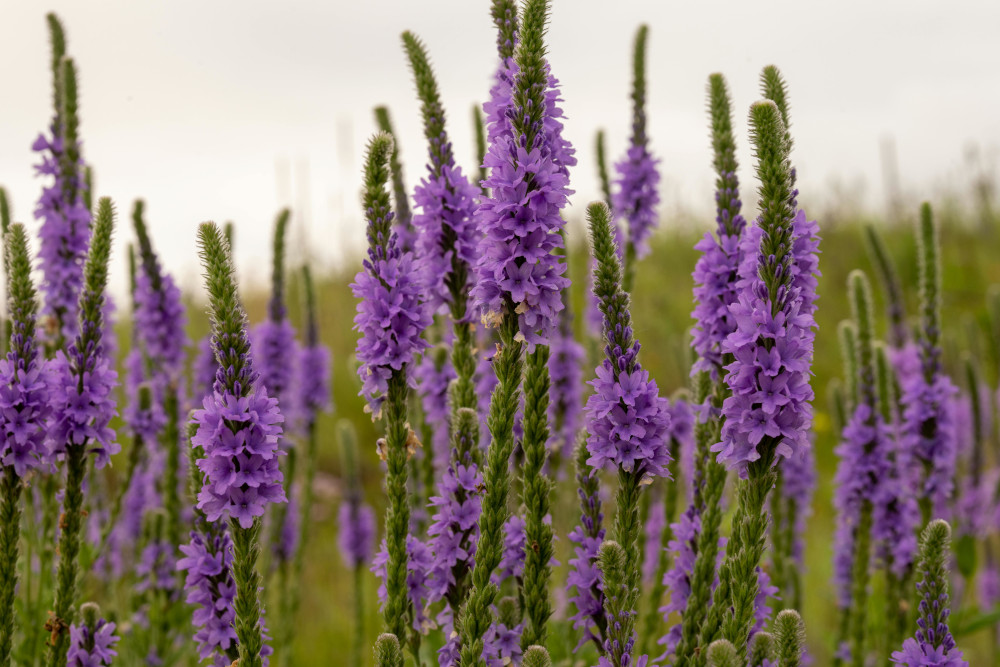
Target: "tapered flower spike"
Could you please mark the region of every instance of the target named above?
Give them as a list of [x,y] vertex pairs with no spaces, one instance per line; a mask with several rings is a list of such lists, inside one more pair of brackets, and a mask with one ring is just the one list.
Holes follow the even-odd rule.
[[[474,378],[475,368],[475,343],[472,327],[469,297],[473,284],[473,271],[478,258],[479,237],[474,216],[480,189],[469,182],[455,162],[451,144],[445,128],[445,114],[434,73],[424,46],[413,33],[404,32],[402,39],[413,73],[420,102],[429,157],[428,174],[415,189],[414,198],[417,208],[412,222],[417,234],[415,245],[418,269],[423,283],[425,300],[432,311],[449,313],[453,323],[454,341],[452,345],[451,364],[456,376],[456,386],[451,390],[452,410],[476,407]],[[447,441],[448,421],[447,417],[432,427],[443,433],[442,440]],[[422,386],[428,380],[421,378]]]
[[420,300],[421,285],[413,278],[411,254],[401,250],[392,227],[393,217],[387,186],[389,178],[388,163],[393,144],[390,135],[379,133],[369,143],[364,173],[365,185],[363,204],[368,226],[369,256],[351,287],[355,297],[360,299],[354,327],[361,333],[356,354],[362,363],[359,372],[365,384],[361,392],[368,400],[374,419],[384,417],[387,470],[386,486],[390,502],[385,517],[387,551],[386,602],[383,608],[384,625],[397,637],[406,637],[413,611],[407,591],[407,535],[409,530],[410,510],[407,486],[410,430],[406,420],[409,370],[417,354],[427,346],[420,336],[430,320]]
[[916,463],[913,483],[919,490],[921,517],[925,524],[932,516],[947,516],[952,493],[957,447],[952,401],[957,390],[942,368],[940,339],[941,329],[940,315],[941,287],[938,229],[929,204],[922,205],[917,231],[921,322],[918,334],[920,372],[902,380],[903,426],[903,447],[911,453]]
[[76,70],[72,60],[65,57],[65,37],[56,16],[49,14],[49,20],[53,51],[54,115],[50,129],[51,137],[40,135],[31,148],[43,154],[42,163],[37,168],[39,173],[54,178],[54,184],[44,187],[34,215],[41,219],[39,259],[42,275],[43,315],[51,319],[47,329],[51,353],[61,348],[76,335],[80,292],[83,285],[83,268],[91,233],[91,214],[82,193],[86,186],[79,142],[78,96]]
[[543,646],[535,645],[530,645],[524,652],[521,663],[522,667],[552,667],[552,662],[548,652]]
[[[229,247],[220,229],[213,223],[204,223],[198,229],[198,240],[213,324],[213,343],[220,363],[214,393],[205,399],[204,408],[195,411],[192,418],[199,426],[191,444],[202,448],[205,456],[196,463],[206,478],[197,503],[211,523],[228,516],[233,545],[232,573],[236,588],[234,624],[239,645],[239,658],[241,667],[261,667],[264,648],[260,600],[261,578],[256,566],[260,548],[261,519],[268,503],[286,501],[278,461],[282,417],[275,399],[269,398],[254,368],[246,315],[238,296]],[[232,470],[245,471],[234,477]]]
[[3,444],[0,453],[3,470],[0,486],[0,667],[10,666],[12,642],[15,630],[14,604],[16,595],[21,516],[22,477],[45,462],[47,453],[45,443],[47,424],[51,411],[47,373],[39,353],[35,327],[37,308],[35,289],[31,277],[31,265],[25,228],[18,223],[3,233],[6,285],[10,323],[9,351],[0,362],[0,385],[6,388],[0,402],[0,434]]
[[658,222],[656,207],[659,202],[658,186],[660,177],[657,167],[658,160],[651,156],[646,128],[646,49],[648,26],[642,24],[636,32],[633,55],[632,118],[632,129],[627,155],[616,166],[618,190],[614,194],[613,205],[616,215],[628,221],[628,238],[624,252],[626,291],[631,288],[634,265],[633,257],[640,259],[649,253],[649,240]]
[[[745,650],[752,625],[759,591],[756,573],[763,550],[768,517],[764,507],[774,480],[773,464],[780,458],[787,458],[803,446],[811,417],[812,392],[807,381],[812,354],[811,337],[815,324],[809,310],[813,296],[798,286],[801,271],[812,271],[811,267],[797,265],[793,224],[795,211],[788,156],[788,143],[779,110],[772,101],[752,104],[750,115],[751,135],[756,150],[761,212],[758,223],[759,245],[752,260],[756,270],[743,276],[739,303],[733,307],[738,329],[726,341],[736,360],[728,369],[727,382],[733,394],[724,401],[722,441],[712,448],[719,453],[719,461],[739,472],[738,508],[733,539],[729,542],[720,578],[731,577],[731,600],[720,599],[725,587],[717,588],[712,613],[717,613],[732,604],[723,626],[723,636],[731,640],[740,652]],[[761,398],[777,388],[770,384],[779,376],[788,389],[778,405]],[[770,366],[777,363],[777,374]]]
[[742,204],[739,194],[738,166],[729,90],[722,74],[714,74],[709,77],[707,102],[710,118],[713,153],[713,165],[716,176],[716,229],[714,238],[709,232],[696,246],[702,253],[697,262],[694,274],[695,284],[694,295],[696,303],[692,316],[696,321],[692,345],[698,356],[693,365],[692,372],[708,371],[714,381],[724,377],[723,343],[736,327],[736,322],[728,307],[737,301],[736,283],[740,262],[740,240],[746,227],[746,222],[741,213]]
[[412,226],[412,216],[402,163],[400,157],[399,143],[395,136],[388,107],[380,106],[374,110],[377,125],[379,130],[393,137],[393,145],[389,164],[393,187],[396,232],[399,238],[400,246],[404,252],[413,250],[416,234]]
[[891,658],[893,663],[907,667],[924,667],[930,665],[938,667],[968,667],[968,663],[956,645],[947,622],[949,615],[949,557],[951,530],[947,522],[937,519],[928,524],[921,536],[920,560],[919,567],[922,577],[916,588],[920,597],[916,635],[905,640],[901,650],[893,652]]
[[907,328],[904,296],[899,276],[892,258],[881,235],[874,225],[865,225],[864,230],[867,248],[878,277],[883,293],[889,326],[888,333],[888,341],[891,346],[898,349],[903,347],[909,341],[909,333]]
[[762,631],[754,634],[750,642],[749,651],[748,667],[770,667],[774,664],[776,650],[775,637],[769,632]]
[[847,616],[841,623],[842,641],[849,644],[852,664],[861,667],[866,657],[865,633],[867,628],[868,590],[873,538],[883,543],[892,540],[894,527],[890,515],[884,506],[885,490],[892,477],[892,442],[889,427],[883,419],[878,402],[878,386],[874,342],[873,310],[870,283],[863,272],[856,270],[849,275],[848,288],[853,320],[854,339],[855,405],[836,451],[840,459],[836,475],[837,491],[834,502],[838,512],[834,557],[835,581],[838,587],[840,608]]
[[[484,475],[484,498],[472,585],[462,616],[461,666],[483,665],[483,638],[493,619],[490,608],[498,593],[490,578],[502,559],[503,528],[507,518],[509,460],[513,446],[513,429],[523,365],[522,347],[534,353],[538,344],[547,344],[562,306],[561,291],[566,286],[565,265],[552,253],[561,243],[562,218],[560,212],[567,195],[566,162],[557,162],[556,155],[566,157],[565,147],[549,143],[559,137],[556,101],[546,90],[552,83],[545,57],[544,31],[548,13],[548,0],[530,0],[524,5],[523,22],[513,63],[516,67],[509,110],[490,120],[490,147],[485,164],[492,170],[486,184],[492,195],[479,208],[481,227],[486,236],[478,268],[479,282],[473,292],[486,323],[498,328],[500,347],[493,363],[498,383],[491,400],[488,422],[491,438]],[[511,3],[495,2],[493,10],[502,31],[514,21]],[[501,37],[501,57],[505,48],[509,39]],[[531,235],[523,223],[533,219]],[[509,57],[501,71],[508,72]],[[503,249],[515,248],[513,257]],[[530,185],[526,192],[523,187],[526,178]],[[504,128],[509,121],[510,135]]]
[[374,661],[375,667],[397,667],[403,665],[403,654],[398,640],[395,635],[388,633],[383,633],[377,638],[374,648]]
[[501,60],[514,57],[517,42],[518,16],[517,3],[513,0],[493,0],[491,7],[491,15],[497,30],[497,43],[498,53]]
[[725,639],[719,639],[711,643],[705,651],[708,667],[741,667],[743,663],[739,656],[736,649],[731,642]]
[[[629,296],[622,288],[622,268],[612,233],[610,212],[604,202],[595,202],[587,208],[594,257],[597,263],[594,273],[594,290],[600,299],[604,319],[605,357],[592,382],[596,392],[587,401],[589,463],[597,468],[613,465],[618,471],[619,485],[613,534],[630,563],[639,563],[639,496],[642,486],[655,476],[667,476],[670,461],[668,428],[670,423],[667,401],[659,396],[657,387],[637,361],[639,346],[632,336]],[[608,581],[604,579],[605,607],[608,623],[607,652],[614,667],[625,667],[635,641],[634,628],[639,591],[639,568],[631,567],[623,573],[622,591],[615,591],[615,604],[609,601],[612,594]]]
[[111,395],[118,377],[110,367],[102,346],[102,313],[107,280],[115,213],[110,199],[102,198],[99,203],[90,248],[83,271],[84,279],[79,308],[79,331],[67,354],[60,350],[53,364],[54,386],[52,396],[54,415],[49,433],[51,453],[65,458],[66,482],[58,548],[59,558],[54,604],[47,626],[52,633],[46,665],[57,667],[65,663],[69,639],[67,630],[73,621],[79,570],[79,555],[83,524],[83,482],[87,472],[88,453],[93,455],[96,467],[104,467],[120,449],[109,423],[116,411]]
[[805,626],[798,612],[790,608],[779,612],[774,621],[774,636],[776,647],[776,663],[782,667],[799,667],[802,663],[802,658],[805,647]]
[[569,600],[575,612],[571,618],[574,629],[583,631],[578,646],[590,640],[603,653],[606,636],[607,620],[604,611],[604,600],[602,583],[597,565],[598,551],[605,538],[599,474],[588,462],[590,454],[586,446],[586,432],[580,431],[575,452],[576,474],[581,515],[579,523],[569,535],[569,540],[574,543],[574,557],[568,562],[572,569],[567,578],[567,587],[575,589]]

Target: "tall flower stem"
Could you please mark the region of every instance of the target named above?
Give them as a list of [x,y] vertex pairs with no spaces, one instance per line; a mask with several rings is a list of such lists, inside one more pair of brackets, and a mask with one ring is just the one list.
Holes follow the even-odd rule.
[[472,585],[462,612],[461,667],[481,667],[486,664],[482,657],[484,645],[483,638],[493,621],[492,605],[497,601],[498,589],[491,579],[503,556],[504,526],[509,516],[508,501],[510,486],[509,462],[514,445],[513,426],[520,399],[520,389],[523,372],[523,344],[515,339],[518,328],[517,316],[512,313],[504,316],[498,329],[500,349],[493,363],[498,382],[490,400],[490,412],[487,422],[491,438],[487,453],[484,474],[484,490],[480,523],[480,533],[472,575]]
[[21,497],[24,483],[11,465],[4,468],[0,482],[0,666],[8,667],[10,663],[13,638],[15,628],[14,605],[16,595],[21,513]]
[[522,442],[525,458],[522,480],[522,501],[526,514],[525,531],[526,543],[532,547],[526,549],[522,588],[523,603],[528,622],[521,639],[522,650],[534,645],[545,646],[548,634],[546,624],[553,611],[548,591],[553,553],[553,533],[551,525],[547,521],[553,484],[544,471],[548,455],[549,428],[548,423],[549,374],[548,370],[549,348],[540,344],[527,358],[524,393],[525,392],[524,434]]
[[233,560],[232,573],[236,588],[234,604],[236,615],[235,628],[238,640],[239,662],[240,667],[262,667],[261,653],[263,642],[260,624],[261,610],[259,596],[261,577],[256,567],[259,554],[259,543],[261,528],[261,520],[257,517],[250,528],[243,528],[237,519],[230,520],[230,530],[233,542]]
[[[104,383],[113,383],[115,375],[107,370],[101,344],[103,307],[115,214],[110,198],[102,198],[99,203],[92,242],[84,270],[84,288],[80,300],[80,328],[76,339],[69,350],[71,358],[63,357],[58,358],[64,382],[72,384],[64,388],[67,400],[73,400],[72,394],[91,393],[85,424],[67,414],[57,414],[58,426],[54,428],[56,435],[63,434],[69,438],[65,444],[60,443],[65,453],[66,481],[62,513],[59,520],[60,531],[58,549],[59,558],[54,602],[51,615],[46,627],[51,633],[46,663],[51,667],[66,665],[66,655],[69,644],[69,625],[73,622],[78,583],[80,542],[83,523],[83,483],[86,476],[89,452],[97,455],[99,466],[114,452],[113,433],[106,427],[110,417],[107,404],[99,405],[94,394],[101,390],[110,391],[110,387],[98,386]],[[68,412],[68,406],[58,406],[57,410]]]

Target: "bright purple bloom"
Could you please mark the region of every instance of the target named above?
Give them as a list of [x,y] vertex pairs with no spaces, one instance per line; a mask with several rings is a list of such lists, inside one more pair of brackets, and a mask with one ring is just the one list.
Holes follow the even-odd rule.
[[519,332],[516,339],[525,341],[531,351],[537,343],[547,343],[554,334],[558,312],[562,309],[561,290],[569,284],[564,276],[565,266],[552,252],[561,245],[560,232],[564,224],[561,213],[571,192],[568,188],[568,166],[575,163],[570,145],[561,138],[561,110],[558,106],[557,80],[550,76],[541,131],[529,147],[513,136],[509,118],[520,115],[510,95],[519,77],[513,59],[508,59],[501,67],[496,84],[491,92],[491,102],[484,106],[488,124],[489,149],[484,164],[491,172],[483,185],[490,189],[490,197],[485,198],[477,210],[481,234],[485,236],[477,266],[479,280],[472,293],[486,323],[492,325],[502,313],[512,310],[518,317]]
[[42,163],[36,166],[36,174],[54,177],[52,185],[45,186],[34,213],[36,218],[41,219],[39,257],[42,274],[43,316],[55,318],[61,326],[61,336],[66,341],[72,341],[78,329],[79,297],[84,284],[83,268],[91,236],[91,214],[84,202],[86,183],[82,175],[84,171],[82,161],[68,175],[61,165],[65,151],[61,128],[53,126],[51,139],[41,134],[32,145],[33,150],[42,154]]
[[[868,502],[875,516],[881,520],[885,513],[874,511],[880,490],[891,475],[891,442],[889,432],[877,410],[867,402],[862,401],[856,408],[844,430],[841,443],[835,450],[840,460],[835,478],[837,488],[834,501],[837,512],[837,538],[834,542],[834,575],[839,595],[839,603],[842,609],[849,608],[851,601],[856,535],[863,505]],[[892,527],[879,525],[877,529],[872,525],[875,539],[884,540],[891,536],[885,533]],[[873,386],[862,393],[873,397]]]
[[5,466],[13,466],[16,474],[21,478],[29,471],[42,465],[47,459],[46,433],[51,412],[50,386],[52,382],[48,365],[39,357],[35,339],[24,335],[25,324],[16,315],[9,320],[15,325],[10,340],[10,349],[4,359],[0,360],[0,434],[2,441],[0,448],[0,461]]
[[376,531],[375,511],[368,505],[362,502],[359,497],[355,503],[348,499],[341,503],[338,514],[338,543],[344,563],[351,568],[356,568],[368,562],[373,557]]
[[616,215],[628,221],[629,239],[635,249],[637,258],[643,258],[650,252],[649,239],[658,223],[656,207],[659,202],[658,185],[660,181],[660,175],[657,168],[658,160],[651,155],[646,138],[642,137],[639,143],[634,135],[625,157],[615,165],[617,174],[616,183],[618,188],[613,197],[613,207]]
[[453,264],[457,260],[466,264],[470,278],[477,261],[479,239],[474,216],[481,191],[464,176],[460,167],[455,166],[447,136],[443,135],[438,150],[448,158],[444,164],[437,164],[437,151],[431,149],[432,163],[427,166],[429,174],[415,187],[414,200],[417,210],[413,218],[413,225],[417,231],[415,253],[425,290],[424,294],[431,312],[444,313],[452,301],[451,288],[466,292],[469,285],[448,287],[446,280],[453,272]]
[[[212,525],[199,520],[198,530],[192,531],[190,543],[179,547],[183,555],[176,563],[177,571],[185,571],[186,603],[196,606],[192,620],[197,629],[194,638],[198,645],[199,658],[203,661],[211,657],[213,667],[230,667],[236,655],[237,637],[233,625],[235,618],[234,600],[237,588],[231,574],[233,547],[230,535],[223,525]],[[273,653],[273,649],[265,644],[261,650],[264,666],[269,665],[267,657]],[[262,615],[260,622],[263,629],[264,619]]]
[[946,517],[949,513],[949,505],[953,491],[953,482],[957,453],[955,426],[952,409],[957,390],[950,378],[938,369],[930,375],[917,374],[909,378],[902,388],[903,418],[901,447],[911,453],[913,462],[912,483],[919,485],[918,495],[931,499],[934,517]]
[[551,451],[560,453],[563,459],[570,460],[578,432],[582,425],[583,402],[583,365],[586,355],[584,348],[573,336],[571,322],[567,317],[569,312],[568,308],[564,310],[558,331],[551,341],[549,361],[548,365],[550,380],[549,422],[552,428],[550,443]]
[[265,389],[258,384],[248,396],[239,397],[216,390],[204,399],[204,408],[194,412],[193,419],[198,426],[191,445],[202,448],[205,456],[196,463],[206,478],[198,497],[198,508],[204,511],[209,521],[216,521],[225,515],[239,522],[242,528],[250,528],[255,518],[263,516],[267,503],[286,501],[278,461],[282,417],[275,399],[269,398]]
[[[117,412],[113,392],[117,379],[117,373],[110,368],[108,361],[100,352],[100,345],[97,345],[97,354],[81,355],[77,350],[79,339],[69,348],[69,358],[61,349],[50,363],[53,379],[51,396],[54,413],[49,433],[50,453],[53,457],[65,454],[67,446],[88,446],[88,452],[94,455],[96,468],[102,468],[110,461],[110,457],[120,451],[114,432],[108,425]],[[80,366],[83,362],[87,363],[81,377]]]
[[[420,396],[424,417],[430,430],[430,440],[435,468],[439,471],[443,471],[448,463],[450,452],[450,432],[451,413],[449,397],[450,382],[456,378],[456,374],[444,348],[436,348],[424,354],[414,370],[416,378],[418,395]],[[437,350],[444,354],[434,354]]]
[[656,383],[635,359],[640,346],[636,342],[626,351],[609,343],[605,350],[608,356],[596,370],[596,378],[589,382],[595,391],[588,399],[586,407],[589,437],[587,442],[591,455],[588,463],[596,468],[602,468],[610,464],[629,472],[655,476],[668,476],[666,465],[671,461],[667,439],[669,424],[668,401],[659,395]]
[[[414,612],[413,627],[422,632],[432,623],[427,616],[426,602],[428,597],[428,577],[433,565],[433,555],[429,547],[417,537],[411,534],[406,539],[407,561],[407,581],[408,597],[412,604]],[[378,595],[380,606],[384,606],[387,598],[386,580],[389,556],[384,538],[373,560],[371,570],[380,580]]]
[[455,582],[454,570],[462,562],[471,571],[479,533],[478,521],[480,516],[482,499],[478,489],[482,481],[482,475],[470,459],[462,463],[451,463],[442,477],[439,487],[440,495],[431,497],[429,503],[434,512],[428,532],[430,539],[429,546],[435,558],[430,572],[429,601],[443,600]]
[[136,329],[137,341],[157,374],[163,374],[167,381],[178,379],[183,371],[188,341],[186,333],[186,315],[180,291],[169,274],[162,273],[158,262],[154,260],[152,267],[144,267],[136,275],[134,324]]
[[400,252],[395,235],[391,234],[385,247],[375,245],[369,249],[363,270],[359,272],[351,286],[354,296],[359,299],[354,329],[361,333],[357,346],[356,354],[361,364],[358,371],[363,383],[362,394],[368,402],[366,408],[376,419],[380,415],[390,376],[415,360],[417,354],[429,345],[422,338],[423,331],[432,321],[422,303],[422,287],[417,276],[412,254]]
[[722,352],[732,354],[734,361],[726,366],[726,381],[732,393],[723,403],[724,423],[721,442],[712,447],[721,463],[745,476],[748,464],[760,458],[759,444],[766,438],[773,443],[776,459],[791,457],[794,451],[806,446],[812,416],[811,403],[813,395],[809,380],[813,352],[815,296],[815,223],[806,220],[804,211],[799,210],[792,221],[793,252],[785,269],[792,276],[778,291],[778,303],[772,303],[767,287],[757,272],[757,265],[772,261],[761,254],[762,229],[758,226],[748,229],[741,240],[743,258],[738,285],[738,301],[729,308],[737,326],[722,345]]
[[117,653],[114,648],[120,638],[115,634],[116,624],[101,618],[96,623],[94,628],[75,624],[70,626],[70,645],[67,655],[67,667],[109,667]]
[[[295,365],[298,355],[298,345],[295,338],[295,331],[288,319],[284,316],[278,321],[268,319],[258,324],[254,331],[254,365],[260,374],[259,382],[268,395],[278,401],[282,414],[285,418],[286,431],[295,420],[296,408],[293,389]],[[289,446],[288,437],[278,439],[285,448]]]
[[[728,336],[736,330],[736,320],[729,307],[737,302],[736,284],[741,260],[741,238],[747,222],[738,212],[741,206],[738,190],[728,188],[716,192],[717,212],[717,238],[708,233],[694,247],[702,253],[697,262],[693,276],[695,284],[694,295],[696,304],[692,316],[696,321],[692,345],[699,356],[692,369],[692,373],[704,371],[712,374],[713,379],[717,379],[723,364],[723,346]],[[735,174],[730,174],[721,180],[736,182]],[[730,215],[730,209],[737,211],[735,215]]]

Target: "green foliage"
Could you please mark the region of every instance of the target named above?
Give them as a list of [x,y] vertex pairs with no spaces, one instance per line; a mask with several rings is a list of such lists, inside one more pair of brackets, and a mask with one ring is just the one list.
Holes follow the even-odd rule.
[[285,253],[287,230],[291,213],[288,208],[284,208],[278,214],[276,218],[273,236],[272,251],[271,298],[269,305],[269,316],[272,321],[277,323],[284,319],[286,310],[285,303]]
[[522,667],[552,667],[552,661],[547,650],[543,646],[533,645],[527,648],[524,652],[521,663]]
[[604,130],[598,130],[595,137],[595,144],[597,168],[599,182],[603,199],[605,203],[610,209],[612,205],[611,190],[609,174],[607,164]]
[[742,661],[739,656],[737,650],[730,641],[724,639],[720,639],[713,642],[707,647],[706,654],[707,664],[711,667],[742,667]]
[[497,41],[498,53],[501,60],[513,57],[515,49],[518,27],[518,18],[517,5],[514,0],[493,0],[491,7],[491,15],[498,31]]
[[375,667],[402,667],[403,663],[403,656],[399,642],[395,635],[388,633],[383,633],[377,638],[374,648],[374,655]]
[[858,348],[857,337],[857,326],[852,320],[842,320],[838,327],[838,334],[843,362],[843,374],[846,385],[845,398],[845,419],[850,417],[858,401],[858,393],[859,389],[857,379],[859,375],[857,354]]
[[765,631],[761,631],[756,633],[750,641],[748,667],[761,667],[765,665],[765,660],[769,666],[774,663],[776,647],[774,636],[770,633]]
[[402,35],[403,46],[407,55],[420,101],[425,137],[428,142],[428,148],[431,158],[431,169],[434,177],[440,176],[442,167],[453,160],[451,144],[447,139],[445,124],[445,112],[440,99],[436,78],[424,45],[418,37],[407,30]]
[[736,144],[732,124],[732,116],[730,95],[726,81],[722,74],[715,73],[709,76],[708,89],[708,103],[713,153],[713,165],[716,175],[716,191],[720,193],[731,193],[730,198],[720,197],[716,202],[717,216],[724,221],[727,233],[731,235],[736,232],[731,223],[739,211],[738,166],[736,155]]
[[796,610],[787,609],[780,612],[776,617],[774,623],[774,634],[776,646],[777,662],[782,667],[800,667],[802,655],[805,644],[805,627],[801,617]]
[[633,108],[633,118],[631,142],[634,145],[644,145],[648,140],[646,133],[646,113],[645,109],[646,99],[646,47],[649,29],[647,24],[643,24],[637,30],[634,41],[633,52],[633,80],[631,96]]

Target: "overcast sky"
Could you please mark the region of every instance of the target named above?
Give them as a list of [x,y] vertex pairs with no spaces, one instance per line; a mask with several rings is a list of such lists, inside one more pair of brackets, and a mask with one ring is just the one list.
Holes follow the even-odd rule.
[[[10,2],[0,23],[0,182],[11,192],[16,218],[37,227],[31,213],[40,190],[29,145],[51,118],[46,11],[54,9],[63,20],[80,74],[83,153],[96,170],[97,194],[112,196],[120,210],[116,288],[124,286],[123,252],[132,200],[144,197],[155,242],[168,268],[180,274],[183,287],[198,287],[194,228],[205,219],[237,222],[236,254],[245,278],[265,282],[270,226],[278,206],[293,205],[298,227],[296,246],[319,261],[354,260],[363,235],[358,204],[361,151],[374,126],[371,107],[386,103],[393,111],[409,184],[423,173],[424,153],[417,103],[398,35],[409,28],[424,39],[436,68],[455,151],[467,171],[474,166],[470,108],[485,98],[497,62],[488,0],[174,0],[167,2],[116,0]],[[549,45],[553,73],[562,80],[567,137],[577,146],[580,163],[571,175],[576,211],[597,195],[592,146],[595,129],[606,128],[612,157],[622,154],[629,127],[630,50],[636,26],[649,23],[649,132],[664,173],[663,210],[710,211],[712,187],[704,89],[708,73],[724,72],[733,93],[746,199],[750,199],[751,167],[745,116],[758,94],[757,77],[762,65],[778,64],[789,84],[802,202],[827,202],[831,192],[852,192],[869,209],[883,206],[880,141],[894,139],[903,189],[917,197],[933,191],[960,172],[970,144],[995,157],[1000,143],[1000,1],[844,0],[837,2],[696,2],[553,0]]]

